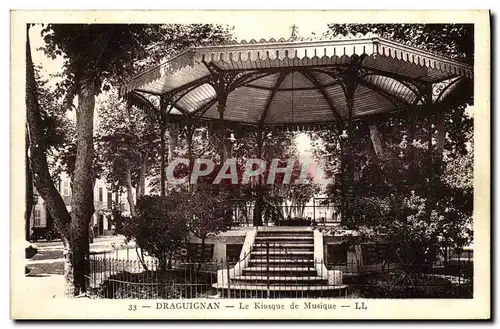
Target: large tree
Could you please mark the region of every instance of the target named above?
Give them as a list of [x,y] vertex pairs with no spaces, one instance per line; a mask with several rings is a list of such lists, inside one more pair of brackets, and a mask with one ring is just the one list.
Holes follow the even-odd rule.
[[43,133],[43,124],[31,54],[29,38],[27,44],[27,90],[26,94],[27,116],[30,146],[30,162],[36,186],[62,236],[65,247],[65,274],[67,295],[77,295],[86,291],[86,283],[85,276],[88,269],[88,227],[93,211],[93,167],[94,151],[93,134],[95,99],[102,91],[143,67],[188,46],[225,40],[229,34],[226,28],[206,24],[190,25],[98,24],[49,24],[41,31],[45,42],[44,52],[51,58],[62,57],[64,62],[62,72],[62,81],[58,84],[57,95],[64,97],[64,105],[68,110],[73,108],[74,100],[77,99],[76,114],[76,155],[73,176],[71,214],[67,211],[64,203],[55,186],[49,171],[46,155],[47,143]]
[[[35,80],[37,85],[37,97],[39,101],[40,116],[42,127],[42,132],[46,146],[46,151],[48,158],[52,177],[58,176],[60,166],[56,165],[58,156],[63,152],[67,145],[71,145],[72,122],[65,116],[65,112],[61,104],[55,96],[50,87],[47,79],[43,79],[40,74],[40,67],[34,67]],[[34,187],[31,168],[29,164],[29,138],[28,129],[26,129],[26,201],[26,240],[30,240],[30,217],[34,203],[33,196],[33,187]]]

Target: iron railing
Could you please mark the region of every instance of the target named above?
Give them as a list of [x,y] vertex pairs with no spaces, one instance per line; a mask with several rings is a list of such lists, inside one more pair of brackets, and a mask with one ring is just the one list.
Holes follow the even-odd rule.
[[[332,205],[328,205],[325,198],[313,198],[311,202],[304,206],[288,205],[283,204],[275,205],[266,205],[262,211],[263,223],[279,226],[298,226],[321,225],[332,225],[340,223],[340,217],[338,212]],[[232,222],[234,226],[245,226],[252,225],[255,207],[255,200],[232,200]]]
[[[250,254],[244,254],[238,262],[213,261],[207,262],[189,262],[178,259],[173,261],[165,272],[160,271],[158,260],[148,260],[143,263],[136,260],[123,260],[100,255],[92,256],[88,283],[94,295],[99,298],[120,299],[148,299],[205,298],[363,298],[473,298],[473,288],[472,261],[460,260],[438,266],[405,264],[383,264],[371,265],[365,269],[358,262],[341,266],[333,266],[323,267],[324,261],[306,257],[301,258],[288,247],[266,243],[263,248],[254,248]],[[342,276],[340,282],[329,282],[327,278],[331,271],[345,272],[346,267],[358,270]],[[262,258],[256,254],[256,250],[263,251]],[[242,270],[235,266],[246,262]]]

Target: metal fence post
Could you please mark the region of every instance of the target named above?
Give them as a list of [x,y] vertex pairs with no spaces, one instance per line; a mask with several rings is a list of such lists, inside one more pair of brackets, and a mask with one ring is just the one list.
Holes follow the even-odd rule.
[[270,282],[269,271],[270,273],[269,266],[269,260],[270,262],[269,255],[269,241],[266,241],[266,264],[267,282],[267,298],[271,297],[270,296]]
[[316,198],[313,198],[313,221],[316,222],[316,208],[315,206],[316,202]]
[[462,250],[459,252],[458,259],[458,274],[457,272],[458,280],[458,293],[459,297],[462,297],[462,290],[461,279],[462,275],[461,270],[461,264],[463,251]]
[[226,260],[227,277],[227,286],[228,298],[231,298],[230,289],[230,265],[228,261]]

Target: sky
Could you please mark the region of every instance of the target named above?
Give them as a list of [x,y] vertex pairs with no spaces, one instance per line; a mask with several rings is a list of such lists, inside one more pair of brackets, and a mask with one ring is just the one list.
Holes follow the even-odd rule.
[[[280,18],[276,20],[274,11],[268,12],[261,12],[257,15],[249,13],[246,15],[231,16],[231,15],[221,17],[215,22],[221,24],[226,24],[234,27],[234,35],[238,41],[254,39],[258,41],[263,38],[267,40],[273,38],[277,40],[280,38],[289,38],[291,34],[291,29],[292,25],[296,25],[301,36],[305,37],[309,36],[313,33],[320,35],[327,30],[327,24],[332,20],[328,16],[322,15],[313,17],[301,15],[294,15],[293,12],[287,13],[280,13]],[[46,57],[41,50],[36,50],[45,44],[40,33],[42,29],[41,25],[36,25],[30,28],[30,40],[32,48],[32,55],[34,63],[42,64],[44,76],[49,74],[58,72],[62,64],[62,60],[52,60]]]

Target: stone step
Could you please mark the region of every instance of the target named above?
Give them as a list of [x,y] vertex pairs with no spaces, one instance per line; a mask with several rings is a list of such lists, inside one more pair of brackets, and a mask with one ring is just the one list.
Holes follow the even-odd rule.
[[[297,251],[304,250],[308,250],[308,249],[312,250],[314,249],[314,245],[300,244],[295,245],[293,244],[288,245],[278,244],[270,244],[269,246],[269,250],[289,250],[296,249]],[[258,246],[253,246],[252,250],[255,251],[260,251],[267,250],[267,245],[260,245]]]
[[279,243],[268,243],[270,244],[262,243],[257,243],[253,245],[253,248],[267,248],[269,245],[269,248],[287,248],[291,247],[296,248],[314,248],[314,244],[312,243],[301,243],[291,242],[287,243],[281,242]]
[[[309,264],[313,264],[315,260],[308,258],[310,259],[282,259],[270,258],[269,260],[269,264],[278,264],[282,266],[284,266],[290,264],[296,266],[309,266]],[[252,259],[252,258],[249,260],[250,264],[259,264],[260,267],[263,264],[267,264],[267,259],[263,258],[257,258]]]
[[[315,271],[317,270],[313,267],[306,267],[308,266],[300,267],[294,267],[274,266],[269,266],[269,271],[272,272],[280,272],[284,271],[295,272]],[[264,264],[263,266],[249,267],[245,268],[244,271],[267,271],[268,267]]]
[[301,253],[299,254],[286,253],[276,254],[269,254],[269,257],[267,254],[264,253],[260,254],[251,255],[251,259],[258,259],[266,261],[269,259],[270,263],[274,260],[284,260],[289,262],[297,259],[301,260],[308,259],[313,259],[313,255]]
[[[230,290],[245,290],[264,291],[268,290],[275,291],[316,291],[335,290],[346,289],[347,285],[342,284],[336,285],[332,285],[326,284],[309,286],[305,285],[296,285],[292,284],[282,285],[269,285],[269,287],[265,284],[261,284],[243,285],[234,283],[230,285]],[[221,285],[216,283],[211,286],[217,289],[226,289],[228,288],[227,284]]]
[[269,256],[264,253],[260,254],[252,255],[252,259],[262,259],[266,261],[269,259],[269,261],[276,259],[281,259],[285,260],[292,261],[295,259],[313,259],[313,255],[303,254],[293,254],[289,253],[287,254],[283,253],[279,254],[269,254]]
[[283,240],[300,241],[304,240],[309,241],[309,240],[313,242],[314,238],[313,236],[292,236],[284,235],[282,236],[257,236],[255,237],[256,241],[260,241],[263,240],[267,241],[278,240]]
[[278,237],[308,237],[312,238],[313,236],[313,232],[311,231],[273,231],[259,232],[258,230],[256,237],[267,237],[271,238]]
[[293,276],[273,275],[269,275],[269,277],[266,275],[241,275],[233,278],[232,280],[236,281],[245,282],[267,282],[268,280],[271,282],[291,282],[300,283],[317,284],[326,283],[327,279],[316,275],[310,276]]
[[[269,248],[269,252],[284,252],[289,254],[292,252],[311,252],[315,251],[313,246],[307,247],[300,247],[288,246],[286,247],[275,247]],[[265,248],[259,247],[261,248],[253,248],[251,252],[252,254],[257,252],[266,254],[268,249],[264,247]]]
[[257,237],[253,245],[258,244],[266,245],[269,244],[278,244],[276,245],[283,244],[309,244],[314,245],[314,240],[313,238],[307,239],[292,239],[292,237],[288,237],[285,239],[257,239]]
[[243,270],[243,275],[248,276],[246,275],[257,276],[263,276],[267,277],[267,272],[271,276],[291,276],[306,277],[310,277],[317,276],[317,272],[316,269],[307,267],[297,268],[287,267],[289,268],[280,267],[282,268],[276,267],[269,267],[269,273],[267,266],[262,267],[253,267],[247,268]]
[[[306,255],[311,256],[315,253],[312,251],[294,251],[274,250],[269,250],[269,255]],[[256,256],[258,255],[262,256],[266,256],[268,253],[267,251],[252,251],[250,256]]]

